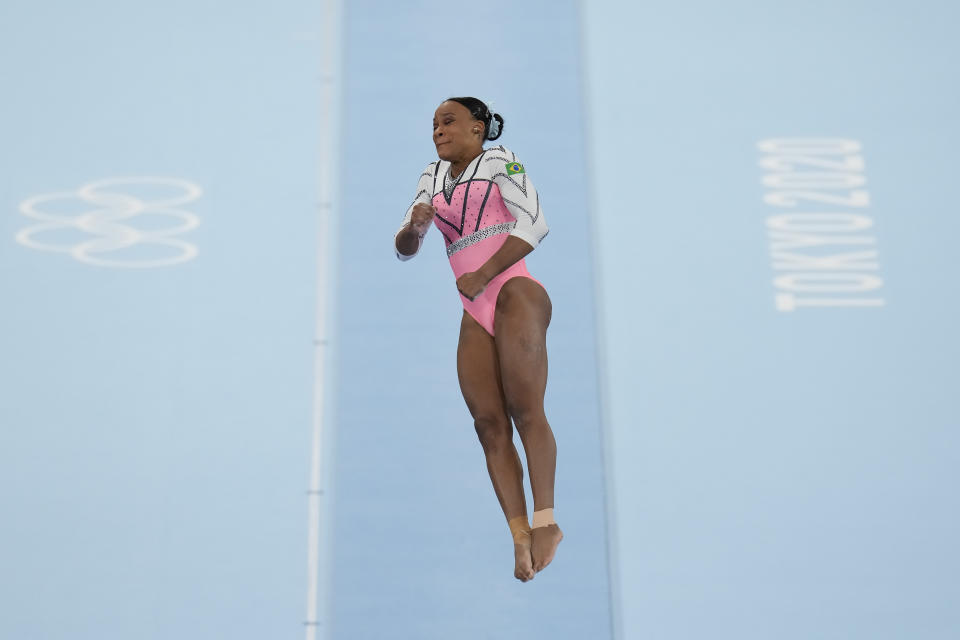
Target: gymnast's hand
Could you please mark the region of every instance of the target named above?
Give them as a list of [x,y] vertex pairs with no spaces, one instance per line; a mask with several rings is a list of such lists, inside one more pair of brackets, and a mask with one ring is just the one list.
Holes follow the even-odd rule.
[[456,282],[459,292],[472,301],[477,296],[481,294],[487,285],[489,281],[485,276],[478,271],[465,273],[458,278]]
[[433,218],[436,213],[436,209],[432,205],[424,203],[418,203],[413,209],[411,213],[411,220],[410,225],[421,236],[426,233]]

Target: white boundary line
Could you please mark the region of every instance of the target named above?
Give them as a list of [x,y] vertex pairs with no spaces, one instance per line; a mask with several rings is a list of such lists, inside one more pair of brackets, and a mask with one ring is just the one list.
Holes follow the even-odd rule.
[[608,344],[603,322],[603,305],[605,301],[604,279],[601,266],[598,215],[596,193],[597,177],[594,169],[597,156],[596,145],[591,136],[593,129],[593,114],[590,69],[590,40],[588,32],[586,0],[578,1],[580,80],[581,103],[584,115],[584,144],[588,161],[587,167],[588,211],[590,223],[590,249],[593,274],[594,305],[594,322],[596,341],[596,367],[600,430],[602,442],[602,460],[604,483],[606,526],[606,551],[609,586],[611,631],[613,640],[624,639],[622,612],[622,589],[619,567],[619,550],[616,511],[616,488],[614,479],[612,429],[610,415],[610,398],[607,367]]
[[[314,345],[314,374],[311,459],[308,500],[307,596],[305,626],[306,640],[328,637],[330,627],[329,610],[324,606],[322,621],[319,613],[321,592],[320,575],[321,551],[329,551],[329,522],[321,522],[322,507],[329,514],[329,500],[323,501],[326,471],[322,462],[330,454],[325,450],[330,440],[325,421],[328,410],[326,401],[330,396],[327,381],[327,370],[331,357],[329,320],[332,316],[329,302],[335,270],[335,243],[332,235],[337,229],[335,211],[338,195],[339,174],[337,168],[339,149],[341,34],[341,0],[323,0],[321,43],[322,48],[319,117],[319,146],[316,323]],[[324,603],[328,602],[328,593],[323,593]],[[321,542],[321,528],[326,535]],[[329,576],[329,567],[323,574]]]

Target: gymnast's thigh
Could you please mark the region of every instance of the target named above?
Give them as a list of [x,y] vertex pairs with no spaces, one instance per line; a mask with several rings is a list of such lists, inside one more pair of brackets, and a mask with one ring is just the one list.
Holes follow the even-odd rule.
[[465,401],[474,420],[503,421],[509,426],[501,377],[499,359],[494,339],[470,314],[464,311],[462,320],[457,353],[457,368],[460,387]]
[[503,286],[498,297],[495,315],[496,346],[501,372],[501,383],[506,391],[505,398],[511,414],[514,418],[530,412],[539,413],[542,409],[547,379],[546,332],[552,316],[552,304],[544,288],[535,280],[529,277],[519,276],[510,279]]

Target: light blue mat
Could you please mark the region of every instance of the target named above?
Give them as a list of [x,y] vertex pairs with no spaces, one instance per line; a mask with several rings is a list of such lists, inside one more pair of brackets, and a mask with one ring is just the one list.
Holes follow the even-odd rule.
[[789,7],[760,2],[649,4],[585,2],[594,211],[605,353],[603,371],[614,504],[619,638],[677,640],[700,638],[955,638],[959,628],[957,527],[958,441],[956,255],[957,219],[951,199],[957,142],[956,6],[943,2],[809,3]]

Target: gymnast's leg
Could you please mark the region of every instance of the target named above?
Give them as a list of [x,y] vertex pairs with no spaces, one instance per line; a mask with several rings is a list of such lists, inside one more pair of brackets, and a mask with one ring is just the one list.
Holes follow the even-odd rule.
[[552,305],[546,291],[535,281],[526,277],[514,277],[507,281],[498,294],[494,322],[496,349],[499,359],[502,384],[509,413],[521,438],[526,454],[534,501],[534,516],[531,551],[534,571],[540,571],[550,563],[563,536],[559,527],[553,522],[554,484],[556,461],[556,442],[544,412],[544,399],[547,377],[546,331],[552,315]]
[[474,421],[476,431],[485,455],[488,470],[494,489],[514,538],[515,566],[515,577],[524,582],[533,578],[531,543],[523,485],[523,470],[517,450],[513,442],[513,430],[507,412],[500,379],[498,359],[493,338],[464,310],[457,355],[457,367],[461,391]]

